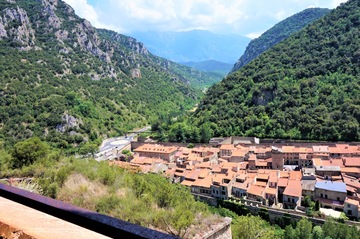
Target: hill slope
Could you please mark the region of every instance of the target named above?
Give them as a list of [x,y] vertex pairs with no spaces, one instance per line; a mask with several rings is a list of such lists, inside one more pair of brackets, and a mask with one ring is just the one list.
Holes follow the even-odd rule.
[[272,48],[240,70],[230,75],[220,83],[210,88],[199,106],[192,119],[198,126],[211,122],[215,135],[249,135],[263,137],[270,137],[323,140],[360,140],[360,27],[360,1],[350,0],[322,18]]
[[174,115],[185,109],[193,107],[201,93],[188,84],[198,77],[198,72],[184,75],[184,67],[153,55],[140,43],[134,39],[111,31],[94,29],[89,22],[76,16],[72,8],[60,0],[16,0],[16,1],[0,1],[0,135],[9,145],[20,139],[38,135],[57,146],[66,148],[85,143],[89,140],[94,140],[99,136],[120,134],[124,131],[143,125],[162,115]]
[[232,68],[231,73],[236,71],[243,67],[251,61],[270,48],[283,40],[287,38],[292,34],[302,29],[307,25],[312,22],[322,17],[330,12],[330,9],[314,8],[310,8],[298,13],[293,15],[280,22],[257,38],[251,41],[247,47],[244,53]]

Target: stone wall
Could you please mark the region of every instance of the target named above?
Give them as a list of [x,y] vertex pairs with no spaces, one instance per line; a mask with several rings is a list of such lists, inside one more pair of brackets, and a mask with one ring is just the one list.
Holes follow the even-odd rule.
[[228,218],[224,218],[224,222],[220,225],[218,230],[214,230],[209,232],[205,235],[204,235],[203,239],[231,239],[232,237],[231,227],[231,223],[232,219],[227,217]]

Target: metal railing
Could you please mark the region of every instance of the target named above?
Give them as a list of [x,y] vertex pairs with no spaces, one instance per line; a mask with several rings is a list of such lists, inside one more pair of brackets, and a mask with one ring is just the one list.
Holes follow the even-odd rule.
[[81,208],[47,197],[43,196],[21,189],[0,183],[0,196],[50,215],[72,223],[90,230],[112,238],[149,238],[170,239],[177,238],[177,237],[144,227],[137,225],[118,219],[95,212]]

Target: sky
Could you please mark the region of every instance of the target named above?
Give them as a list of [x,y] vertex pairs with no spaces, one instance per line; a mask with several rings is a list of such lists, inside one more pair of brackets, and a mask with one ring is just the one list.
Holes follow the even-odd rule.
[[199,29],[221,34],[236,34],[253,38],[257,37],[280,21],[307,8],[315,7],[328,8],[333,9],[348,0],[63,0],[73,7],[77,15],[90,21],[92,25],[98,28],[106,28],[123,34],[130,35],[134,32],[154,31],[158,32],[169,31],[185,31]]

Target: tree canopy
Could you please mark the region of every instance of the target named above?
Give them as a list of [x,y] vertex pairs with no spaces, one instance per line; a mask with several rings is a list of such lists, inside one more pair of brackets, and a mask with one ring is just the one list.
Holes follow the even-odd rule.
[[242,69],[230,75],[221,82],[210,88],[191,119],[189,123],[199,126],[210,122],[216,125],[213,135],[220,136],[240,135],[248,136],[337,141],[360,141],[360,67],[359,62],[360,36],[359,23],[360,7],[358,1],[350,0],[317,21],[307,26],[302,30],[283,41],[261,55]]

